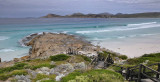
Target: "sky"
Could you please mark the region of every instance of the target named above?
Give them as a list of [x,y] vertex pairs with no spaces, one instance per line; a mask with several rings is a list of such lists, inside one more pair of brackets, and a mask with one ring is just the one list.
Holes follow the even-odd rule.
[[97,14],[98,13],[102,13],[106,12],[114,14],[119,13],[132,13],[151,12],[160,12],[160,0],[0,0],[0,18],[5,18],[5,17],[10,18],[14,18],[33,17],[40,17],[50,13],[62,15],[65,15],[74,13],[78,13],[78,12],[86,14],[91,13]]

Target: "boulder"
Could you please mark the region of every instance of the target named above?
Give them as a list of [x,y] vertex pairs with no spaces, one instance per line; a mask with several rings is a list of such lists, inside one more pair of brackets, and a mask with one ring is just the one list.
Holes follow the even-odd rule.
[[69,63],[67,64],[63,64],[56,67],[55,67],[54,71],[56,75],[63,74],[67,74],[74,71],[74,67],[70,64]]
[[82,63],[77,63],[74,65],[74,69],[78,69],[82,70],[86,69],[86,66],[84,62],[80,62]]
[[55,65],[55,63],[56,62],[52,61],[51,60],[50,65]]
[[47,67],[44,67],[36,69],[36,72],[42,74],[49,75],[50,73],[50,69]]
[[17,75],[16,74],[15,79],[17,79],[18,82],[31,82],[30,78],[31,78],[28,74],[27,76],[21,75]]
[[52,72],[50,71],[51,74],[54,74],[52,73],[56,74],[56,81],[58,81],[63,77],[72,72],[75,70],[73,66],[72,65],[68,63],[69,64],[63,64],[58,66],[54,68],[54,71],[52,68]]
[[31,78],[36,78],[37,74],[38,73],[32,70],[28,69],[27,70],[28,74],[29,74],[33,77]]

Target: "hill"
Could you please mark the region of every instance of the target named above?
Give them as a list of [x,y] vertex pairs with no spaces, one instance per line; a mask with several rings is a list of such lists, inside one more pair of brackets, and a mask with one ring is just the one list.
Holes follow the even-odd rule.
[[54,14],[49,14],[45,16],[41,17],[42,18],[56,18],[54,17],[58,18],[56,17],[60,18],[58,17],[65,18],[160,18],[160,12],[147,12],[145,13],[141,13],[127,14],[120,13],[114,14],[107,13],[93,14],[87,14],[79,13],[75,13],[71,15],[67,15],[63,16]]

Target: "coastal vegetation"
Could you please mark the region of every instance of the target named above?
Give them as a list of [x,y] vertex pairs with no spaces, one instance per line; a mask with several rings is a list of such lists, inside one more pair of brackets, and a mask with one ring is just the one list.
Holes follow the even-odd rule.
[[[71,55],[71,56],[64,54],[61,54],[57,55],[48,57],[50,58],[44,59],[37,59],[24,61],[15,63],[13,66],[4,68],[0,68],[0,80],[2,80],[4,81],[12,77],[14,77],[18,75],[28,75],[27,69],[33,70],[37,71],[36,70],[41,68],[46,67],[50,69],[57,67],[59,65],[66,64],[67,62],[74,63],[85,62],[86,65],[90,65],[88,64],[92,61],[91,60],[89,57],[82,55]],[[116,71],[122,70],[118,67],[111,66],[106,69],[97,69],[79,70],[75,70],[75,71],[70,73],[66,76],[61,79],[61,82],[83,82],[87,81],[94,82],[92,81],[103,82],[109,81],[112,82],[124,82],[123,76]],[[139,65],[141,62],[142,64],[146,61],[149,61],[145,64],[150,64],[158,62],[160,62],[159,57],[160,59],[160,53],[144,54],[143,56],[136,58],[132,58],[126,59],[128,58],[124,55],[115,55],[114,53],[104,52],[106,51],[102,52],[99,54],[103,57],[107,57],[109,53],[114,59],[114,57],[118,57],[121,59],[126,60],[126,64],[125,62],[122,66],[121,64],[120,66],[126,67],[124,68],[131,67],[137,65]],[[41,82],[56,82],[55,77],[56,79],[56,75],[54,74],[49,75],[43,74],[39,73],[41,74],[37,74],[36,77],[31,79],[34,82],[41,80]],[[158,68],[156,66],[152,66],[153,70],[154,69]],[[53,61],[55,62],[54,65],[50,63]],[[16,82],[16,79],[12,79],[12,80]],[[119,65],[116,62],[115,65]],[[137,72],[138,74],[138,69]],[[150,70],[145,70],[148,71]]]
[[98,70],[94,70],[82,71],[77,70],[64,77],[63,77],[61,81],[64,82],[124,82],[124,80],[122,76],[118,73],[114,72],[110,70],[100,69],[96,69]]
[[[91,62],[90,58],[89,58],[85,56],[79,55],[71,56],[64,54],[59,54],[57,55],[48,57],[50,58],[44,59],[38,59],[23,61],[15,63],[16,64],[10,67],[0,68],[0,80],[5,81],[10,78],[13,77],[15,77],[17,75],[28,75],[27,69],[33,70],[37,71],[36,70],[41,68],[46,67],[50,69],[54,68],[59,65],[68,63],[71,62],[69,63],[73,63],[86,62],[84,63],[89,64],[89,62]],[[54,82],[55,80],[56,75],[54,74],[49,75],[41,74],[37,74],[35,78],[31,79],[34,82],[35,82],[44,78],[50,78],[41,82]]]
[[147,59],[148,61],[147,65],[148,64],[150,64],[160,62],[160,53],[153,53],[149,54],[145,54],[140,57],[136,58],[132,58],[127,60],[128,64],[137,65],[146,61]]
[[26,70],[22,69],[23,70],[15,70],[11,72],[1,73],[0,76],[0,80],[3,80],[4,81],[11,77],[18,75],[27,75],[28,74]]
[[71,56],[68,56],[64,54],[60,54],[55,56],[50,56],[50,59],[53,61],[62,61],[67,59]]
[[24,67],[26,64],[27,63],[23,63],[17,62],[19,63],[15,63],[15,65],[10,67],[2,68],[0,68],[0,74],[13,71],[13,70],[17,70],[24,69]]

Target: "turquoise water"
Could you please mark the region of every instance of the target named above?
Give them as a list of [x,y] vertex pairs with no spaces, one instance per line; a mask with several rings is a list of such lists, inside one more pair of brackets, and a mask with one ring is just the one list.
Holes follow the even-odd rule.
[[160,34],[160,19],[152,18],[115,18],[111,19],[95,18],[56,18],[50,19],[40,18],[16,19],[11,19],[8,18],[4,19],[0,19],[0,57],[1,57],[3,61],[10,60],[11,60],[16,57],[21,57],[28,54],[28,51],[29,47],[25,47],[20,45],[19,41],[26,36],[31,34],[34,33],[47,32],[60,33],[64,33],[78,35],[85,37],[88,40],[92,42],[96,41],[113,40],[118,40],[136,37],[145,36],[156,35]]

